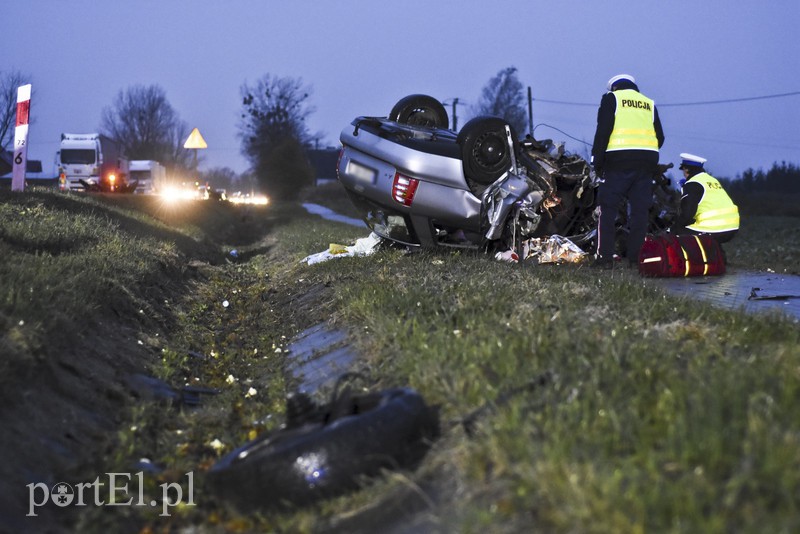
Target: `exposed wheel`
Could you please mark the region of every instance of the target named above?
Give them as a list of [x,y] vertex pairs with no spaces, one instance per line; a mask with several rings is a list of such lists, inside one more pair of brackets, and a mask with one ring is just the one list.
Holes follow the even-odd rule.
[[427,406],[419,394],[407,388],[397,388],[363,395],[341,395],[328,406],[318,407],[307,399],[293,399],[287,408],[287,424],[276,432],[257,438],[220,459],[208,472],[208,487],[243,512],[285,506],[301,506],[357,488],[364,477],[377,475],[383,469],[411,467],[421,459],[439,432],[438,417],[435,410]]
[[449,124],[449,119],[446,111],[441,102],[431,96],[420,94],[413,94],[405,97],[397,102],[390,112],[389,119],[402,124],[446,129]]
[[[506,128],[507,122],[497,117],[484,117],[475,118],[467,122],[458,134],[457,141],[461,148],[462,159],[465,176],[478,184],[485,185],[491,184],[510,169],[512,160],[507,139]],[[516,140],[512,129],[512,139]]]

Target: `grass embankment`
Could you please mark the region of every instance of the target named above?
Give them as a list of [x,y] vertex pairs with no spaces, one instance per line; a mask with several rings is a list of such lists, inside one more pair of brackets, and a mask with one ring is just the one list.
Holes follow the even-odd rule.
[[[777,315],[753,316],[663,294],[644,285],[633,271],[596,272],[582,266],[512,266],[469,252],[434,251],[409,254],[390,249],[366,258],[344,258],[309,267],[299,262],[305,255],[325,249],[330,242],[349,243],[367,231],[300,215],[289,207],[269,213],[286,218],[265,239],[239,248],[242,262],[200,266],[190,280],[168,275],[185,293],[174,293],[163,322],[137,324],[151,372],[177,388],[187,384],[220,389],[196,408],[170,407],[158,402],[139,402],[125,414],[116,437],[92,472],[137,472],[144,456],[155,466],[145,481],[146,500],[158,498],[160,482],[185,482],[184,474],[193,471],[197,506],[176,507],[168,519],[149,507],[88,508],[79,519],[80,528],[92,530],[137,526],[155,529],[193,525],[237,531],[323,530],[335,524],[348,531],[367,524],[405,495],[424,493],[426,526],[446,531],[639,532],[789,532],[797,529],[800,515],[800,342],[797,324]],[[221,455],[282,421],[283,397],[292,386],[283,375],[288,340],[301,329],[326,320],[348,330],[363,359],[362,369],[376,387],[409,384],[442,409],[443,435],[417,472],[380,481],[368,490],[292,513],[241,518],[204,494],[203,473]],[[726,248],[733,267],[796,271],[800,240],[796,218],[788,218],[776,228],[790,228],[778,241],[770,218],[760,218]],[[189,257],[163,235],[137,251],[144,273],[179,271]],[[44,329],[33,337],[44,347],[53,333]],[[133,246],[137,232],[115,231]],[[5,309],[9,324],[16,324],[17,314]],[[466,426],[461,420],[478,410],[479,415]]]
[[184,210],[143,197],[66,195],[44,190],[18,194],[0,190],[0,415],[6,439],[0,440],[0,456],[4,459],[0,481],[0,523],[11,530],[44,529],[41,522],[18,527],[29,503],[27,484],[38,482],[53,484],[79,465],[100,458],[119,424],[128,419],[130,402],[150,393],[135,381],[138,374],[150,374],[165,340],[179,327],[183,297],[203,282],[198,266],[223,263],[225,252],[218,244],[222,241],[247,243],[264,234],[272,219],[252,217],[249,210],[221,204],[206,204],[204,210]]

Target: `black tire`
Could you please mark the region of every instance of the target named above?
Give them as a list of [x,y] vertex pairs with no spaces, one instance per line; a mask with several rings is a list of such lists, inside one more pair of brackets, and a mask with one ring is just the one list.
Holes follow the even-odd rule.
[[432,442],[439,434],[438,416],[435,410],[427,406],[419,394],[407,388],[395,388],[376,393],[350,397],[336,402],[337,407],[321,421],[310,421],[297,426],[288,425],[275,433],[258,438],[233,451],[218,461],[208,472],[207,481],[210,490],[243,512],[280,507],[302,506],[358,488],[364,477],[377,475],[383,469],[411,467],[421,460]]
[[440,101],[430,96],[421,94],[414,94],[406,97],[398,101],[392,109],[388,118],[401,124],[447,129],[449,124],[449,119],[446,110]]
[[[512,159],[508,144],[505,127],[508,123],[501,118],[484,116],[475,118],[467,122],[458,134],[457,141],[461,148],[461,152],[464,172],[467,178],[481,185],[488,185],[494,182],[507,171],[511,168]],[[512,129],[512,138],[516,142],[515,134]]]

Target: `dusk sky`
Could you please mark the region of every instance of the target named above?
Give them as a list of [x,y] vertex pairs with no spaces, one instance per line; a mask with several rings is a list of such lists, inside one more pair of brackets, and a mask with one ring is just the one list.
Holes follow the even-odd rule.
[[800,163],[800,3],[796,0],[672,0],[666,1],[486,0],[339,1],[197,0],[182,2],[171,0],[19,0],[3,2],[0,37],[3,53],[0,71],[18,70],[27,75],[33,88],[28,158],[42,160],[45,170],[51,169],[61,132],[97,132],[103,108],[111,105],[118,92],[136,84],[161,86],[182,120],[199,129],[209,145],[200,168],[226,166],[239,173],[248,169],[237,135],[243,83],[252,84],[266,74],[300,79],[312,89],[310,131],[323,133],[325,146],[338,146],[339,133],[358,115],[386,116],[396,101],[410,93],[425,93],[447,102],[459,97],[458,124],[464,125],[488,80],[506,67],[517,67],[520,81],[533,89],[535,137],[565,141],[567,150],[587,156],[596,123],[596,110],[608,79],[617,73],[633,74],[641,90],[658,105],[666,137],[660,161],[678,163],[681,151],[707,157],[707,169],[718,176],[732,177],[750,168],[767,170],[775,162]]

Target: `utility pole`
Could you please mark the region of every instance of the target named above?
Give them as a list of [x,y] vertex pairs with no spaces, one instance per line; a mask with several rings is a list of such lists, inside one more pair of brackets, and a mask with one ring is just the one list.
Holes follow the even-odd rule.
[[532,103],[532,89],[529,85],[527,89],[528,99],[528,115],[529,129],[529,133],[533,138],[533,126]]
[[462,104],[459,100],[461,100],[457,97],[453,97],[455,98],[442,100],[441,103],[443,106],[450,105],[453,107],[451,112],[452,116],[452,126],[451,130],[456,131],[458,130],[457,105]]

